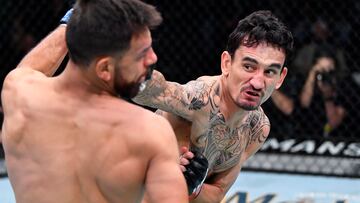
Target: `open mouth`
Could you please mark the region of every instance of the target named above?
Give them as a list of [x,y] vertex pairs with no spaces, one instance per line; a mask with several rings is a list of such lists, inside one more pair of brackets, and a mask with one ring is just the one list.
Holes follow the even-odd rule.
[[260,93],[259,92],[251,91],[248,91],[244,92],[248,95],[249,95],[253,97],[260,97]]

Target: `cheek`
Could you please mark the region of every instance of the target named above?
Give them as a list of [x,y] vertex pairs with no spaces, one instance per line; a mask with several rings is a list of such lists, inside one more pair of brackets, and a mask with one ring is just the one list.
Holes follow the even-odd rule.
[[251,76],[250,74],[244,71],[240,71],[242,70],[238,68],[237,69],[233,69],[233,70],[229,75],[229,79],[233,86],[239,87],[246,83],[250,80]]
[[271,95],[276,88],[276,83],[274,82],[270,82],[272,83],[269,83],[266,87],[264,96],[263,101],[266,101]]
[[230,93],[233,98],[237,98],[239,95],[243,86],[244,86],[244,81],[246,81],[246,78],[244,78],[239,75],[231,74],[233,75],[229,75],[228,82],[228,88]]
[[125,82],[131,82],[136,78],[138,71],[137,67],[133,65],[127,65],[129,66],[125,66],[121,67],[117,74],[117,77],[122,79]]

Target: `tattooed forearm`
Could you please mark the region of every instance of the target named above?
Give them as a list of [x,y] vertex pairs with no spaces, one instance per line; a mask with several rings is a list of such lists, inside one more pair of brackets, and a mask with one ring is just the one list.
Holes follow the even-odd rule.
[[153,71],[152,78],[151,80],[147,81],[146,86],[146,87],[143,91],[139,92],[137,96],[133,99],[133,101],[139,104],[148,106],[152,105],[154,99],[160,96],[165,90],[167,86],[166,81],[164,77],[161,73],[157,71]]
[[191,121],[191,116],[193,112],[202,108],[209,103],[209,97],[211,88],[207,83],[201,80],[190,81],[190,82],[184,85],[173,82],[166,81],[163,75],[159,71],[154,71],[151,80],[147,82],[147,87],[141,92],[133,99],[136,103],[154,108],[157,108],[175,114],[184,118]]

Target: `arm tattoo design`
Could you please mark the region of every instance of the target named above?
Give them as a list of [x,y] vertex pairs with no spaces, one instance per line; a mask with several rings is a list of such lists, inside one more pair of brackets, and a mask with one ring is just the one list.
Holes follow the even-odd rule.
[[211,90],[211,86],[204,81],[200,80],[191,81],[185,85],[181,85],[174,82],[167,82],[160,72],[154,72],[153,79],[147,82],[147,86],[144,91],[140,92],[134,99],[135,102],[140,104],[170,112],[189,120],[193,111],[199,110],[205,106],[209,103],[209,95]]
[[262,143],[266,141],[267,135],[263,133],[263,128],[266,126],[270,126],[270,123],[268,119],[262,110],[255,110],[257,111],[252,111],[245,121],[240,127],[240,130],[247,134],[250,139],[248,144],[251,144],[255,142]]

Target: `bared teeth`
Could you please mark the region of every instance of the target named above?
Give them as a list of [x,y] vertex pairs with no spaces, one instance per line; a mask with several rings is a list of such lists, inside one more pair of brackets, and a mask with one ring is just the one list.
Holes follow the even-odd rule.
[[246,92],[249,94],[253,96],[257,96],[257,94],[253,92],[248,91],[250,92]]

